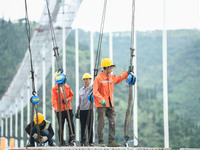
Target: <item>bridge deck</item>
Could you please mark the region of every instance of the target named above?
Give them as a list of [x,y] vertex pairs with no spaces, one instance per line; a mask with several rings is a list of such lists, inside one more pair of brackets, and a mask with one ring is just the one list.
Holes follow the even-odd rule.
[[[133,147],[135,148],[131,147],[31,147],[27,148],[28,149],[31,150],[59,150],[57,149],[62,150],[172,150],[169,148],[158,148],[142,147]],[[16,149],[13,150],[26,150],[26,149],[26,148],[20,148]]]

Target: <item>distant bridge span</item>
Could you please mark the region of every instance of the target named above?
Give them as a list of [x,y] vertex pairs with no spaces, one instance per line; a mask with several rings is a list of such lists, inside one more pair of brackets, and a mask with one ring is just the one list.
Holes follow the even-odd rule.
[[[13,137],[23,139],[24,137],[24,108],[28,105],[27,114],[28,112],[28,117],[27,122],[30,122],[30,102],[32,87],[31,75],[30,70],[31,70],[30,59],[30,54],[28,48],[23,59],[16,73],[7,90],[4,94],[0,100],[0,124],[1,128],[0,132],[0,136],[9,137]],[[52,41],[49,23],[49,18],[47,9],[46,2],[45,3],[42,14],[39,21],[37,26],[33,32],[30,45],[32,54],[33,66],[35,78],[35,82],[36,92],[37,92],[43,83],[44,78],[48,75],[51,69],[53,59],[53,50]],[[66,39],[70,32],[72,27],[71,27],[80,6],[83,0],[50,0],[48,2],[54,29],[57,46],[59,47],[59,52],[62,48],[62,42]],[[18,135],[18,118],[18,112],[21,111],[21,116],[20,118],[21,126],[20,130],[22,136]],[[15,113],[15,133],[13,134],[12,120]],[[20,142],[21,147],[24,147],[24,142],[22,139]],[[15,143],[15,147],[18,147],[18,142],[16,139]],[[45,68],[43,72],[43,70],[44,58],[45,60]],[[10,126],[10,135],[8,135],[8,129]],[[53,128],[55,129],[55,119],[54,120]],[[8,148],[8,140],[6,140],[7,145],[6,148]],[[52,118],[55,118],[54,113],[53,114]],[[44,4],[42,0],[40,4]],[[10,122],[8,122],[8,118],[10,118]]]
[[[3,118],[9,117],[9,115],[13,114],[17,111],[18,112],[21,108],[21,99],[27,99],[25,100],[23,100],[23,107],[27,106],[27,100],[31,97],[25,93],[29,87],[32,92],[32,85],[30,77],[31,77],[30,70],[31,70],[30,65],[30,55],[28,50],[27,50],[18,70],[12,81],[9,86],[6,92],[2,97],[0,101],[1,105],[0,106],[0,117]],[[52,58],[53,52],[52,47],[51,34],[49,28],[49,21],[46,4],[44,5],[44,9],[37,27],[36,27],[31,40],[31,47],[33,62],[33,68],[35,72],[35,76],[37,80],[36,86],[38,90],[42,84],[42,66],[43,56],[45,56],[45,60],[46,64],[45,65],[46,69],[45,72],[47,77],[50,70],[52,63]],[[56,39],[59,50],[62,48],[62,27],[64,22],[66,38],[70,32],[72,23],[73,23],[82,0],[65,0],[64,7],[64,14],[63,11],[63,0],[50,0],[49,3],[49,7],[51,14],[52,19],[55,30]]]

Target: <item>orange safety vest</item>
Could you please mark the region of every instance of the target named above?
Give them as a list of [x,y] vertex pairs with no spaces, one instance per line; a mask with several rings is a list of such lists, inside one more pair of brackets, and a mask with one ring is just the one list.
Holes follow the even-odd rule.
[[[106,107],[114,107],[113,98],[114,84],[117,84],[124,80],[128,75],[128,71],[125,72],[120,75],[116,76],[111,74],[108,75],[108,78],[102,71],[95,79],[93,86],[93,94],[95,103],[95,107],[105,107],[100,104],[104,99],[106,102]],[[110,102],[112,106],[110,106],[109,101],[110,98]]]
[[[56,84],[52,89],[51,93],[52,103],[53,108],[57,110],[58,113],[59,109],[59,105],[58,90],[58,84]],[[73,109],[71,105],[71,100],[73,100],[73,95],[74,95],[70,87],[70,86],[65,84],[66,99],[67,98],[69,100],[67,104],[69,109],[71,110]],[[64,98],[61,88],[60,90],[61,104],[61,111],[67,110],[66,105],[66,104],[61,101],[65,99]]]

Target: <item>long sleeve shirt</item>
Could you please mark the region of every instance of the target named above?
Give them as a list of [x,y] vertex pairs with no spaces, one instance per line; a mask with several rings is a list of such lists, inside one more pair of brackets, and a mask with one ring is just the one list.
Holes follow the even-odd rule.
[[90,101],[88,100],[88,96],[92,91],[92,85],[90,84],[86,89],[85,86],[80,89],[79,92],[79,102],[78,107],[80,107],[80,110],[89,110],[90,106]]
[[128,75],[128,71],[125,72],[120,75],[116,76],[111,74],[108,75],[108,78],[102,71],[95,79],[93,86],[93,94],[95,103],[95,107],[105,107],[101,105],[101,103],[104,99],[106,102],[106,107],[114,107],[113,98],[114,85],[119,83],[125,79]]
[[[61,111],[63,111],[67,110],[66,105],[67,104],[63,103],[64,97],[61,89],[58,89],[58,84],[56,84],[52,89],[51,96],[52,94],[52,105],[55,110],[57,110],[58,113],[59,109],[59,103],[58,90],[60,90],[60,94],[61,100],[60,98],[61,107]],[[74,95],[70,87],[70,86],[65,84],[65,91],[66,97],[69,101],[67,103],[69,109],[71,110],[73,109],[71,105],[71,100],[73,100],[73,95]]]

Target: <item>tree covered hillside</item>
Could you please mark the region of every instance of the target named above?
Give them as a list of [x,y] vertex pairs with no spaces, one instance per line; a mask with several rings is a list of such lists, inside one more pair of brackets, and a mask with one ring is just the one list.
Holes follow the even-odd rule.
[[[168,78],[169,116],[170,148],[191,147],[200,147],[200,128],[200,121],[199,116],[200,112],[198,99],[200,98],[200,39],[198,30],[173,30],[167,32],[168,50]],[[164,147],[163,130],[163,121],[162,78],[162,31],[148,31],[146,32],[136,32],[137,70],[138,96],[138,112],[139,146]],[[16,72],[27,48],[27,39],[24,24],[8,22],[0,19],[0,66],[1,70],[0,75],[0,96],[3,95]],[[128,69],[130,55],[130,32],[113,33],[113,52],[115,68],[113,73],[117,76]],[[115,86],[114,99],[115,107],[117,115],[116,134],[116,141],[123,145],[124,140],[123,135],[124,122],[128,99],[128,86],[125,81]],[[79,73],[80,87],[83,86],[81,78],[85,72],[90,72],[90,33],[79,29]],[[66,41],[66,69],[68,82],[75,94],[75,46],[74,30],[72,30]],[[51,105],[51,72],[46,79],[46,93],[47,119],[51,121],[52,110]],[[107,33],[103,34],[101,58],[109,56],[109,38]],[[40,113],[42,110],[42,86],[37,93],[41,97],[41,101],[38,106]],[[96,52],[98,41],[98,33],[94,33],[94,48]],[[105,142],[107,141],[108,125],[107,120],[104,131]],[[25,107],[24,114],[24,128],[27,124],[26,120],[27,110]],[[76,109],[75,101],[75,96],[73,101],[74,113]],[[56,141],[58,144],[58,134],[56,129]],[[24,132],[24,140],[27,138]],[[17,116],[20,118],[20,111]],[[56,122],[57,128],[58,130],[58,125]],[[20,127],[18,133],[20,134]],[[15,122],[14,118],[13,127]]]
[[[27,48],[28,43],[27,41],[26,30],[24,24],[20,23],[13,23],[10,21],[8,21],[8,22],[3,19],[0,19],[0,70],[1,68],[0,77],[0,82],[1,80],[0,89],[0,97],[1,97],[8,87],[18,68]],[[35,26],[35,22],[31,24],[31,29]]]

